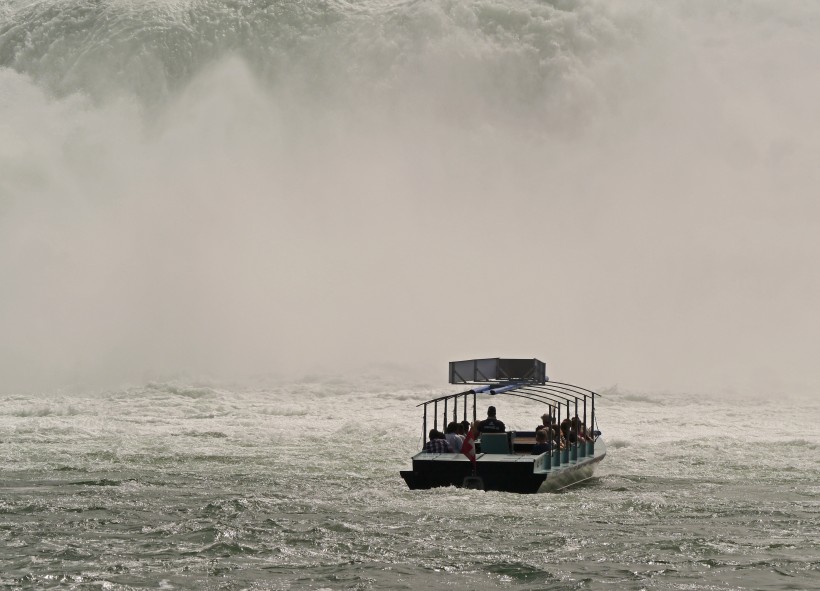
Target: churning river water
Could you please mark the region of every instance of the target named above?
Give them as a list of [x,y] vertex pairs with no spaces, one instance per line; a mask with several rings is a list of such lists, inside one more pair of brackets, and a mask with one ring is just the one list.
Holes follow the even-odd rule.
[[[559,494],[521,495],[450,488],[410,492],[398,474],[421,445],[421,413],[415,405],[443,391],[424,386],[335,379],[258,388],[160,383],[118,391],[78,394],[2,397],[0,410],[0,589],[416,589],[420,588],[497,589],[807,590],[820,588],[820,403],[777,397],[700,396],[604,390],[598,404],[599,424],[610,450],[591,481]],[[512,429],[533,429],[540,409],[495,396],[498,413]]]

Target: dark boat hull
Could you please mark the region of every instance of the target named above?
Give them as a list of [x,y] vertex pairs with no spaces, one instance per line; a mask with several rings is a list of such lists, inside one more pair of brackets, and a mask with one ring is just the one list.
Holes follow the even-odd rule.
[[420,453],[413,457],[413,470],[400,471],[401,475],[411,490],[451,486],[520,493],[550,492],[562,489],[587,479],[591,477],[598,462],[607,454],[603,440],[596,442],[594,455],[545,470],[543,456],[516,454],[482,454],[477,459],[475,473],[469,460],[463,454],[432,454]]

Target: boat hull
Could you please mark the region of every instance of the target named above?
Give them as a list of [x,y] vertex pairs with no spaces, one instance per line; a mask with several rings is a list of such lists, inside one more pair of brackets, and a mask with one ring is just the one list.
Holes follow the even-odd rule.
[[401,475],[411,490],[451,486],[520,493],[555,492],[592,477],[595,468],[606,454],[606,446],[601,438],[596,441],[594,455],[545,469],[545,457],[521,454],[480,454],[477,458],[474,474],[471,462],[463,454],[436,454],[420,453],[412,458],[412,470],[401,471]]

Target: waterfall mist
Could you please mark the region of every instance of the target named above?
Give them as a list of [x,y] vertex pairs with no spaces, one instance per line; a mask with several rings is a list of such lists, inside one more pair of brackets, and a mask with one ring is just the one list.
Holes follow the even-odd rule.
[[820,80],[814,75],[820,50],[820,4],[801,1],[476,1],[246,3],[194,2],[90,5],[77,0],[54,6],[16,0],[0,10],[0,390],[29,389],[186,375],[236,377],[397,364],[416,376],[443,384],[447,360],[479,356],[540,357],[555,377],[599,387],[617,383],[634,388],[808,390],[820,385],[814,354],[819,349],[820,237]]

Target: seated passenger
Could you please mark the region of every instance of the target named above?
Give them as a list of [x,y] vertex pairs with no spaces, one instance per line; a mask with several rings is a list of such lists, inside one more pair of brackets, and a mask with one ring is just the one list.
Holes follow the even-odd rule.
[[564,419],[561,423],[560,428],[562,436],[562,439],[569,443],[575,443],[575,434],[572,430],[572,424],[570,419]]
[[563,429],[557,425],[553,427],[555,436],[559,449],[563,450],[567,447],[568,443]]
[[496,418],[496,408],[493,406],[489,406],[487,412],[487,418],[479,424],[479,433],[501,433],[505,432],[506,428],[503,422]]
[[591,435],[587,427],[585,422],[579,420],[579,431],[583,437],[583,441],[591,441],[592,439]]
[[590,439],[587,431],[585,426],[582,423],[579,428],[579,441],[586,443],[586,442],[590,441]]
[[552,425],[556,423],[555,418],[550,415],[550,414],[546,413],[541,416],[542,424],[536,427],[536,431]]
[[443,433],[435,429],[431,429],[429,433],[429,440],[424,447],[423,451],[427,453],[453,453]]
[[547,431],[543,427],[536,431],[535,437],[536,443],[531,452],[534,455],[539,455],[543,453],[551,451],[551,446],[548,442]]
[[460,425],[454,421],[448,424],[446,430],[445,437],[450,447],[452,452],[456,453],[460,451],[463,443],[463,437],[456,432],[460,426]]

